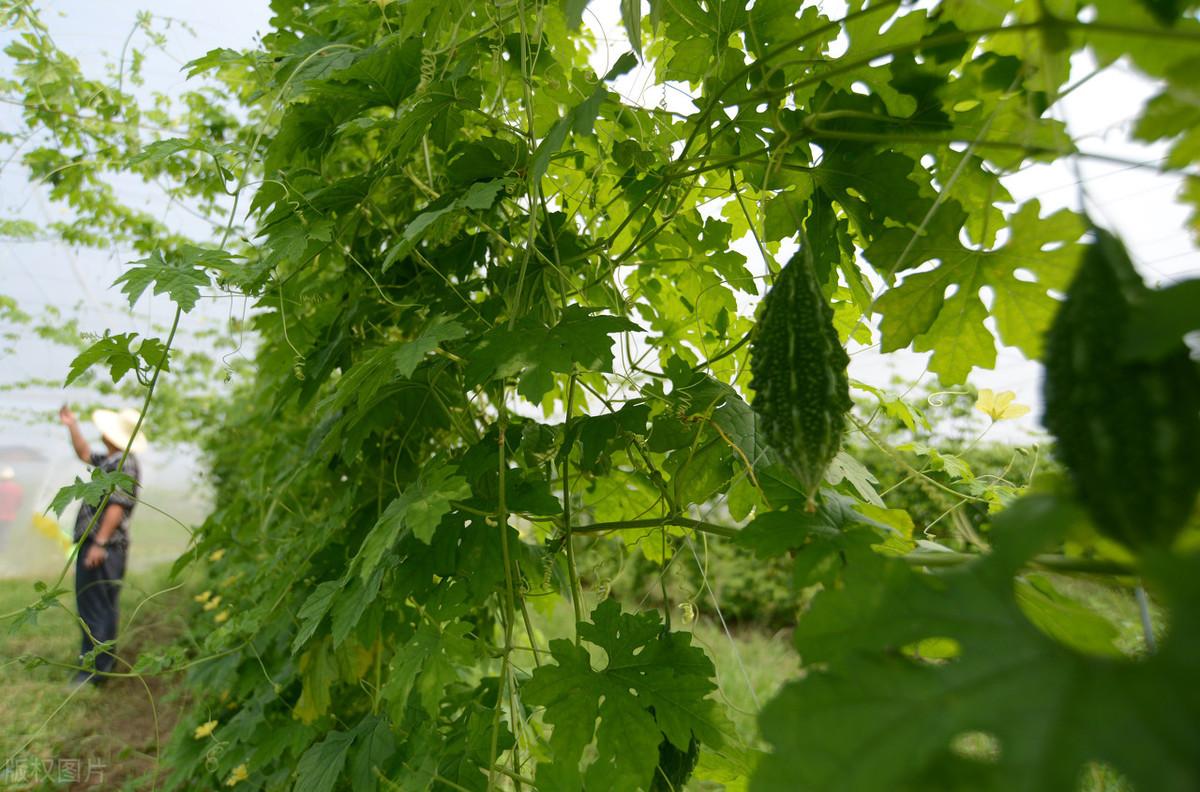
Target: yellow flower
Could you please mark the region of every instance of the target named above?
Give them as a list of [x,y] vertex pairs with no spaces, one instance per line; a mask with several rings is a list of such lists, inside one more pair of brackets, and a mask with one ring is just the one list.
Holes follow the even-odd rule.
[[210,720],[196,728],[193,735],[195,739],[202,739],[211,735],[218,724],[218,720]]
[[245,764],[243,763],[233,769],[229,777],[225,782],[226,786],[232,787],[244,780],[248,777],[248,772]]
[[199,603],[203,603],[208,601],[211,595],[211,590],[206,590],[201,593],[197,595],[193,598],[195,602]]
[[218,624],[225,622],[229,617],[230,614],[228,610],[224,610],[214,616],[214,622]]
[[203,607],[204,612],[214,610],[220,605],[222,597],[218,595],[206,601]]
[[989,389],[979,389],[978,397],[975,408],[988,415],[993,422],[1021,417],[1029,413],[1031,408],[1025,405],[1012,403],[1017,395],[1011,391],[1004,391],[998,394]]
[[216,562],[222,559],[226,551],[224,548],[219,548],[211,553],[208,558],[210,562]]

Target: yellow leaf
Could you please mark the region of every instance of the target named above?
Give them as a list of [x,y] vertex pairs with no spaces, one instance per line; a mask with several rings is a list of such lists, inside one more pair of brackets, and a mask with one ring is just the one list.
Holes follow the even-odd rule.
[[193,735],[195,739],[202,739],[211,735],[218,724],[218,720],[210,720],[196,728]]
[[208,601],[211,596],[211,590],[206,590],[201,593],[197,595],[193,598],[195,602],[200,603],[204,603]]
[[301,694],[293,709],[293,716],[305,723],[309,724],[328,711],[331,702],[330,688],[337,679],[337,668],[335,659],[330,649],[331,638],[327,637],[302,655],[299,662],[302,682]]
[[362,679],[373,664],[374,656],[374,644],[371,648],[364,647],[355,640],[351,640],[346,643],[337,651],[336,656],[340,677],[343,681],[352,682]]
[[883,508],[867,503],[858,503],[853,506],[860,514],[877,521],[896,530],[898,534],[906,539],[911,539],[915,527],[911,516],[906,510]]
[[225,782],[226,786],[232,787],[244,780],[248,777],[248,772],[245,764],[243,763],[234,768]]
[[1013,403],[1017,395],[1011,391],[1004,391],[997,394],[990,389],[983,388],[979,390],[975,408],[988,415],[994,421],[1016,419],[1030,412],[1031,408],[1025,405]]
[[222,598],[219,595],[206,601],[203,607],[203,611],[211,611],[219,607]]
[[228,610],[224,610],[214,616],[214,622],[218,624],[225,622],[229,617],[230,614]]
[[219,548],[211,553],[208,558],[210,562],[216,562],[220,560],[224,556],[225,552],[225,548]]

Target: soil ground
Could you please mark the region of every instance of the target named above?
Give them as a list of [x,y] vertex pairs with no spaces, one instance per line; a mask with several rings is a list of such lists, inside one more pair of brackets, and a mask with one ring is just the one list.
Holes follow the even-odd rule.
[[[86,686],[73,693],[67,685],[78,650],[79,635],[69,575],[62,584],[69,590],[53,606],[37,614],[36,621],[15,626],[12,617],[0,621],[0,771],[0,790],[153,788],[159,755],[186,703],[177,673],[108,679],[102,686]],[[185,634],[188,594],[182,586],[168,587],[164,569],[131,574],[122,593],[122,622],[117,651],[119,667],[127,671],[143,653],[152,653]],[[4,580],[0,582],[0,617],[11,616],[39,599],[32,580]]]

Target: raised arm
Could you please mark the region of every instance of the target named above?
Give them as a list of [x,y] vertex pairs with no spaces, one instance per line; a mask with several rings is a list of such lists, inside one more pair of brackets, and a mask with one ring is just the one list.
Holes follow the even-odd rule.
[[74,451],[80,460],[86,463],[90,463],[91,459],[90,447],[81,432],[77,419],[67,405],[63,405],[59,413],[60,421],[68,428]]

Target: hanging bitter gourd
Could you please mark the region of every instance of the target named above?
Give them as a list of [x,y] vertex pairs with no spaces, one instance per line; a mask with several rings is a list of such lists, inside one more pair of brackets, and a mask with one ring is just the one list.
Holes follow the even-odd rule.
[[1095,229],[1096,242],[1091,245],[1046,338],[1044,395],[1045,405],[1044,423],[1057,439],[1058,454],[1068,470],[1077,493],[1100,532],[1131,545],[1170,544],[1191,513],[1200,487],[1200,372],[1181,339],[1171,354],[1154,359],[1131,359],[1122,352],[1131,317],[1150,291],[1135,271],[1121,243],[1106,231]]
[[833,313],[815,275],[810,252],[802,248],[779,273],[764,300],[750,352],[753,396],[752,407],[759,417],[766,439],[803,486],[810,510],[815,509],[815,498],[826,469],[840,448],[851,403],[847,370],[850,359],[842,346],[833,323]]

